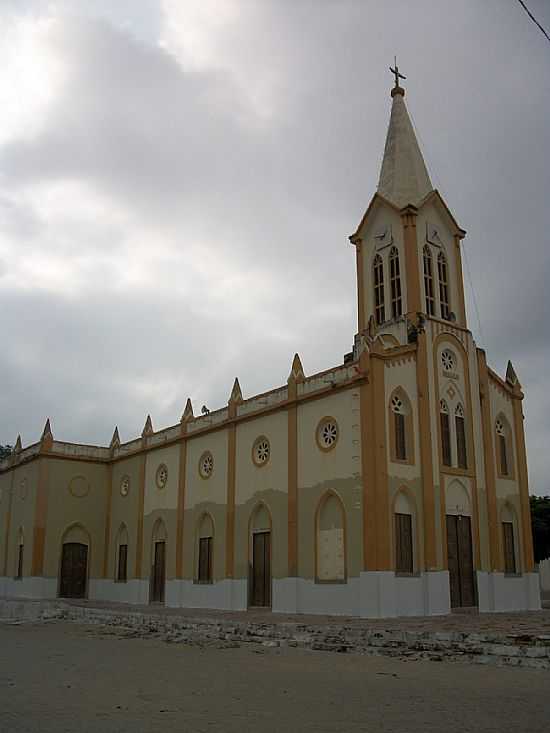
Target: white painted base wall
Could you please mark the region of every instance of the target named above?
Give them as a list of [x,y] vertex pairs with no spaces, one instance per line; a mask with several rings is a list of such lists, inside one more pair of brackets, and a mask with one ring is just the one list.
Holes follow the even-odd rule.
[[477,571],[478,597],[479,612],[496,612],[530,610],[541,610],[541,605],[539,579],[537,573],[525,573],[519,576],[508,576],[502,573],[490,573]]
[[[301,578],[285,578],[272,581],[272,610],[279,613],[292,614],[315,614],[357,616],[367,618],[440,615],[450,613],[449,577],[447,570],[401,577],[392,572],[364,572],[342,584],[324,584]],[[538,573],[529,573],[518,576],[507,576],[501,573],[490,573],[477,571],[479,612],[537,610],[541,608]],[[197,584],[187,580],[169,580],[166,584],[165,598],[166,606],[228,610],[247,610],[247,580],[224,580],[211,584]],[[89,579],[88,599],[146,605],[149,601],[149,580],[130,580],[126,583],[117,583],[111,580]],[[26,598],[55,598],[57,594],[57,578],[26,578],[19,580],[0,576],[0,596]]]
[[401,577],[392,572],[362,572],[358,578],[350,578],[346,584],[324,584],[300,578],[288,578],[273,581],[273,597],[272,608],[274,612],[358,616],[369,618],[445,614],[450,612],[448,571],[425,573],[411,577]]

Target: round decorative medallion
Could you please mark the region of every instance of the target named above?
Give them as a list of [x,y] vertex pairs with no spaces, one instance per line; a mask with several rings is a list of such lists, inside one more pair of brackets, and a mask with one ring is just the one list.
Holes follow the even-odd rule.
[[270,457],[270,444],[268,439],[264,436],[259,436],[254,442],[252,450],[252,456],[254,464],[259,467],[266,465]]
[[20,483],[19,486],[19,496],[21,500],[25,500],[27,496],[28,490],[27,483],[27,479],[23,478]]
[[156,484],[159,489],[163,490],[166,486],[168,478],[168,470],[165,464],[160,464],[157,470],[156,475]]
[[69,491],[74,497],[78,498],[82,498],[88,495],[90,488],[90,484],[84,476],[76,476],[71,479],[69,486]]
[[455,357],[452,351],[445,349],[441,355],[441,359],[443,371],[447,372],[451,372],[455,369],[456,363]]
[[210,451],[205,451],[201,456],[199,460],[199,473],[202,479],[208,479],[212,475],[213,471],[214,464],[213,457]]
[[120,492],[123,497],[127,496],[129,492],[130,488],[130,479],[128,475],[126,475],[122,477],[120,484]]
[[339,429],[336,420],[332,417],[325,417],[319,422],[316,433],[317,444],[321,450],[328,451],[334,448],[338,440],[339,434]]

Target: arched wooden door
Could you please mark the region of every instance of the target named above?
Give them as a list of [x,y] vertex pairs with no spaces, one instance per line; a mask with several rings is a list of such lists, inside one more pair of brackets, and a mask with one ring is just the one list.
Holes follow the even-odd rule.
[[250,596],[250,605],[258,607],[269,607],[271,603],[271,586],[272,582],[271,565],[271,520],[268,510],[264,505],[260,505],[254,513],[251,519],[251,559],[249,592]]
[[62,546],[62,551],[59,593],[60,597],[82,598],[86,597],[87,577],[88,545],[78,542],[65,542]]
[[150,581],[150,603],[163,603],[165,598],[166,560],[166,544],[167,538],[166,529],[164,523],[159,519],[155,524],[153,531],[152,542],[152,559]]

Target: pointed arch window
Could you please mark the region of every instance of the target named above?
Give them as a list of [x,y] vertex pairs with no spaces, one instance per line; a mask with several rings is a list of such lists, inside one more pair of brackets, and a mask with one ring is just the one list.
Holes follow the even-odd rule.
[[508,424],[502,415],[496,421],[495,426],[497,449],[497,468],[499,477],[506,478],[513,478],[513,465],[511,439],[511,432]]
[[213,546],[214,528],[212,520],[209,514],[204,514],[200,522],[198,532],[198,542],[197,553],[198,557],[197,570],[197,583],[213,583]]
[[504,570],[505,574],[516,574],[518,571],[516,553],[516,536],[517,528],[516,524],[515,513],[511,505],[506,504],[503,509],[501,517],[503,553],[504,557]]
[[455,425],[457,448],[457,460],[459,468],[467,469],[467,448],[466,443],[465,420],[464,411],[461,404],[458,404],[455,410]]
[[425,290],[426,312],[428,316],[433,316],[435,312],[434,283],[433,280],[433,264],[431,252],[428,246],[426,245],[423,250],[423,260],[424,282]]
[[449,296],[448,271],[447,262],[444,252],[440,252],[438,256],[438,271],[439,289],[440,305],[441,319],[449,320],[450,313]]
[[384,282],[383,262],[380,255],[376,255],[373,264],[374,290],[375,300],[375,316],[376,324],[379,325],[385,321],[385,305]]
[[450,428],[450,423],[449,410],[445,400],[440,400],[440,421],[441,443],[442,461],[444,466],[451,466],[452,463]]
[[399,462],[414,463],[414,440],[412,418],[412,410],[410,402],[404,390],[399,386],[392,394],[388,406],[388,421],[390,436],[390,460]]
[[389,254],[390,274],[391,304],[392,314],[392,318],[399,318],[402,314],[402,298],[400,274],[399,254],[396,247],[392,247]]

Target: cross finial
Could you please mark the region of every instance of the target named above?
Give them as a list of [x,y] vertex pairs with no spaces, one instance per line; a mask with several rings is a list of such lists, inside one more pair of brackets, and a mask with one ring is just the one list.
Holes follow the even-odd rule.
[[406,77],[400,73],[397,64],[396,56],[394,56],[394,68],[390,67],[390,71],[394,74],[395,78],[395,88],[399,88],[399,79],[406,79]]

